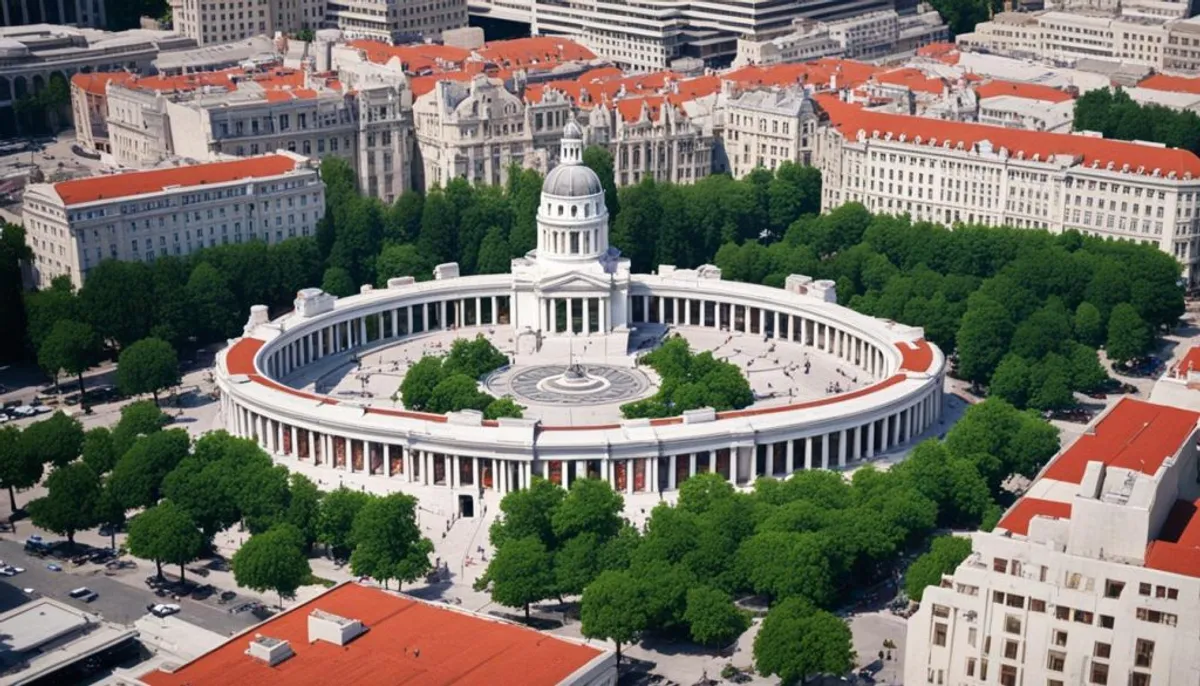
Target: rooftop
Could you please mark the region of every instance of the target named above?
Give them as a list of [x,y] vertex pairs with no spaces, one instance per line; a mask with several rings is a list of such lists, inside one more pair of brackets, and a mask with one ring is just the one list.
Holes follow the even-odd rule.
[[1197,513],[1200,509],[1200,500],[1195,501],[1179,500],[1173,506],[1156,539],[1151,542],[1146,553],[1146,566],[1153,569],[1200,578],[1200,517]]
[[996,526],[1005,529],[1015,534],[1027,535],[1030,522],[1036,516],[1042,516],[1063,519],[1069,519],[1072,511],[1071,503],[1066,503],[1030,497],[1023,497],[1012,507],[1011,507]]
[[1094,461],[1102,462],[1106,467],[1118,467],[1153,476],[1167,458],[1173,456],[1196,428],[1200,413],[1127,398],[1123,398],[1087,432],[1054,460],[1040,478],[1076,484],[1081,484],[1088,463]]
[[1128,164],[1128,171],[1149,174],[1156,170],[1165,176],[1172,172],[1181,176],[1200,177],[1200,158],[1190,151],[1076,135],[1023,130],[972,123],[938,120],[861,109],[860,105],[844,102],[835,95],[826,93],[815,96],[819,104],[829,116],[831,122],[845,137],[852,140],[863,130],[869,137],[877,131],[881,137],[891,133],[894,139],[903,135],[915,144],[940,146],[946,143],[969,150],[986,141],[998,152],[1003,147],[1011,155],[1031,159],[1036,155],[1043,161],[1058,155],[1074,156],[1077,164],[1103,168],[1112,163],[1114,170],[1121,170]]
[[1137,87],[1163,91],[1194,94],[1200,94],[1200,77],[1190,77],[1161,74],[1154,74],[1140,81]]
[[235,161],[198,164],[166,169],[97,176],[57,183],[52,186],[66,206],[160,192],[171,187],[188,187],[231,182],[243,179],[262,178],[281,175],[296,168],[296,160],[285,154],[272,154],[263,156],[239,159]]
[[1073,100],[1074,96],[1067,92],[1049,86],[1027,83],[1022,83],[1000,80],[991,80],[976,87],[976,93],[980,99],[1002,96],[1009,96],[1032,100],[1045,101],[1059,103]]
[[[460,683],[488,683],[557,684],[606,653],[600,650],[527,628],[428,603],[354,583],[345,583],[241,634],[172,672],[154,671],[140,678],[150,686],[195,686],[241,684],[325,685],[333,678],[340,684],[404,684],[408,686]],[[362,621],[368,630],[344,646],[321,640],[309,641],[308,618],[314,609]],[[249,640],[259,634],[288,642],[294,655],[273,666],[245,654]]]

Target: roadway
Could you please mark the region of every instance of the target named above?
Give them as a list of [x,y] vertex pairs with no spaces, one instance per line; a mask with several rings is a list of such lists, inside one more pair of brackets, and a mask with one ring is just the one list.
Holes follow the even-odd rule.
[[[215,600],[201,601],[184,598],[177,601],[158,597],[144,585],[143,579],[154,573],[154,566],[143,561],[134,569],[115,572],[129,578],[120,580],[105,575],[103,566],[89,563],[73,569],[69,562],[38,558],[26,554],[21,543],[9,540],[0,540],[0,558],[9,565],[23,567],[26,571],[13,577],[1,577],[0,582],[18,589],[31,589],[36,596],[49,597],[103,616],[106,620],[123,625],[132,625],[135,620],[146,614],[146,606],[151,603],[175,602],[181,606],[180,619],[217,633],[228,636],[262,621],[251,612],[230,613],[226,607],[216,605]],[[84,585],[99,594],[93,602],[86,603],[69,597],[70,591]],[[51,572],[45,565],[54,561],[65,568],[62,572]],[[228,606],[237,606],[244,599],[238,598]],[[6,592],[3,597],[13,597]]]

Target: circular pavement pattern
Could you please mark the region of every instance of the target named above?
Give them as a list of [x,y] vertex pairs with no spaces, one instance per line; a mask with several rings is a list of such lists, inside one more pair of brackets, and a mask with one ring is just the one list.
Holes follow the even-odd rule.
[[591,390],[585,391],[563,388],[554,382],[566,372],[568,365],[540,365],[531,367],[520,368],[495,376],[487,384],[490,391],[497,395],[511,395],[519,402],[547,405],[560,404],[590,405],[609,404],[634,400],[646,395],[651,388],[650,380],[638,370],[604,365],[586,365],[586,375],[604,381]]

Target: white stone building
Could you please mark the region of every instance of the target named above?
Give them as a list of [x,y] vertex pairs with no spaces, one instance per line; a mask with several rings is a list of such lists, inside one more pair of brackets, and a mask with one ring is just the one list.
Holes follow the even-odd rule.
[[1200,413],[1125,398],[1117,404],[1048,465],[992,532],[973,535],[973,554],[938,586],[926,588],[920,609],[909,621],[905,666],[906,684],[954,684],[1142,686],[1195,683],[1200,667],[1200,615],[1196,611],[1200,590],[1200,487],[1197,483],[1197,425]]
[[293,237],[315,235],[316,224],[325,212],[324,186],[314,165],[302,156],[280,150],[272,154],[238,160],[91,177],[52,184],[34,184],[26,187],[22,212],[29,242],[34,254],[33,267],[36,284],[45,289],[56,276],[69,276],[76,288],[82,285],[89,269],[106,259],[151,261],[161,256],[186,254],[204,247],[257,240],[275,243]]
[[325,13],[325,0],[232,0],[228,2],[209,2],[202,0],[170,0],[173,26],[176,31],[195,40],[201,45],[221,44],[247,40],[259,36],[272,36],[276,33],[293,34],[302,30],[316,30],[322,26]]
[[736,58],[732,66],[812,60],[827,56],[843,56],[851,58],[872,59],[894,54],[912,51],[926,44],[948,40],[948,29],[937,12],[923,6],[918,14],[902,15],[891,9],[872,12],[823,22],[806,19],[795,19],[792,32],[779,37],[762,40],[739,38]]
[[1149,144],[930,119],[865,110],[824,93],[816,98],[828,121],[817,137],[813,160],[822,173],[822,208],[827,210],[847,202],[859,202],[875,213],[910,214],[913,218],[951,225],[961,222],[1043,229],[1058,233],[1072,228],[1089,235],[1154,245],[1183,264],[1182,275],[1192,284],[1200,282],[1200,158],[1190,152]]
[[668,96],[646,96],[619,100],[612,105],[602,104],[595,107],[587,114],[588,143],[607,147],[613,158],[614,182],[619,186],[636,184],[646,177],[657,181],[690,184],[713,172],[713,151],[716,141],[710,125],[705,125],[692,118]]
[[742,178],[758,167],[774,170],[785,160],[805,165],[812,164],[812,151],[815,143],[818,120],[818,114],[807,90],[800,86],[786,89],[760,89],[748,90],[727,100],[725,113],[724,146],[732,175],[736,178]]
[[467,26],[468,21],[466,0],[325,0],[325,26],[341,30],[346,37],[371,40],[394,44],[440,38],[442,32]]
[[1035,13],[999,13],[991,21],[978,23],[973,32],[957,35],[956,42],[965,49],[978,50],[1009,56],[1067,64],[1084,59],[1096,59],[1162,69],[1166,63],[1164,49],[1170,44],[1169,37],[1173,30],[1173,23],[1161,18],[1121,15],[1098,12],[1073,12],[1046,11]]

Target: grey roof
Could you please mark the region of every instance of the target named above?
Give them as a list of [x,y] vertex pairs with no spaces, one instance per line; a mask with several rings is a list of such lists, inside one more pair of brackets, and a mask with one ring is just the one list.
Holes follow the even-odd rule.
[[597,175],[588,167],[576,164],[561,164],[549,172],[544,182],[543,193],[555,196],[577,198],[603,193],[603,188]]

